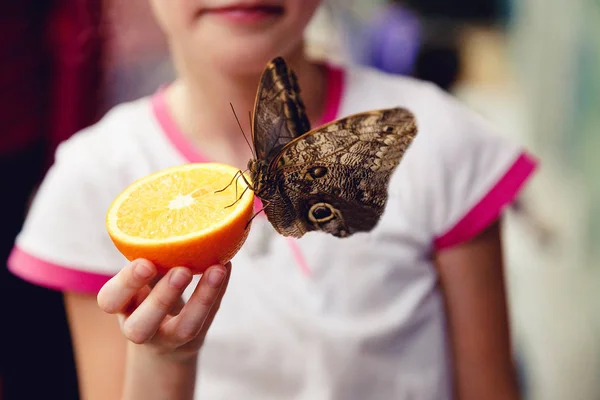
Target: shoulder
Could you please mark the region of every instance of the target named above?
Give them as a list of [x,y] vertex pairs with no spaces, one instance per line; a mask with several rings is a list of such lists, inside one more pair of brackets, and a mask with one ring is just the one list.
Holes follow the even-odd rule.
[[490,123],[449,94],[433,84],[407,77],[392,75],[362,67],[351,67],[346,70],[346,86],[341,111],[344,115],[378,108],[405,107],[414,114],[418,130],[417,136],[405,154],[390,184],[390,195],[409,210],[415,226],[423,227],[438,248],[449,247],[469,239],[492,223],[500,214],[503,208],[514,200],[535,168],[537,161],[528,154],[519,143],[510,140],[495,129]]
[[368,66],[356,65],[350,65],[340,66],[343,70],[346,81],[344,83],[352,85],[352,88],[359,88],[376,87],[379,89],[384,89],[384,93],[393,93],[399,90],[406,91],[406,90],[424,93],[437,87],[428,82],[417,79],[409,76],[389,73]]
[[106,167],[110,168],[121,160],[125,159],[123,155],[129,155],[139,149],[138,143],[143,140],[143,135],[152,131],[150,126],[152,114],[150,101],[147,97],[135,101],[121,104],[111,109],[96,123],[76,133],[67,140],[61,143],[57,149],[55,164],[66,163],[79,163],[83,166],[95,167],[94,169],[100,171]]
[[367,66],[350,65],[343,67],[344,75],[343,105],[353,108],[362,107],[376,108],[380,107],[403,106],[421,110],[429,101],[444,101],[445,99],[442,91],[434,84],[407,76],[387,73]]
[[54,163],[45,180],[66,180],[85,186],[91,196],[94,190],[105,192],[107,196],[114,195],[136,179],[176,162],[179,162],[179,154],[170,144],[155,114],[151,97],[146,97],[118,105],[111,109],[96,123],[78,132],[58,146]]
[[[481,116],[464,105],[453,96],[433,84],[408,77],[389,74],[364,67],[351,67],[347,69],[347,79],[341,113],[348,114],[372,109],[394,107],[405,107],[415,116],[418,134],[407,154],[406,164],[415,162],[423,167],[449,169],[454,165],[469,168],[487,169],[501,168],[515,159],[522,150],[520,144],[508,139],[491,124]],[[436,161],[428,164],[427,160]]]
[[41,285],[68,290],[93,291],[122,265],[123,259],[113,246],[105,228],[105,214],[114,197],[134,180],[153,171],[154,166],[144,161],[161,147],[151,145],[154,128],[150,101],[146,98],[120,105],[112,109],[97,123],[77,133],[61,144],[57,150],[54,163],[47,173],[34,198],[22,230],[17,237],[15,250],[9,262],[12,271],[23,278]]
[[394,107],[404,107],[411,111],[416,117],[420,132],[427,132],[427,135],[442,132],[447,136],[449,132],[467,132],[467,128],[476,126],[481,134],[499,136],[491,125],[476,113],[464,105],[453,96],[432,83],[405,76],[386,73],[369,67],[357,66],[345,67],[345,79],[341,111],[345,114],[349,112],[358,112],[370,109]]
[[414,151],[434,152],[447,158],[461,156],[467,153],[494,148],[515,151],[519,145],[510,141],[481,116],[463,104],[453,96],[431,83],[409,77],[389,74],[366,67],[348,67],[346,71],[346,78],[342,103],[340,111],[344,115],[372,109],[395,107],[404,107],[414,115],[418,129],[418,135],[415,141]]

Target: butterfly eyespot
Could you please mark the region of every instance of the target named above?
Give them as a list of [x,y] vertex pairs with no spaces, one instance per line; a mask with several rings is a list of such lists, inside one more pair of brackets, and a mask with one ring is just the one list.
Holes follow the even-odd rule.
[[312,167],[308,169],[308,172],[312,178],[316,179],[324,177],[327,173],[328,171],[326,167],[316,166],[318,167]]
[[313,215],[316,219],[320,220],[328,217],[332,214],[330,210],[328,208],[324,207],[319,207],[313,210]]
[[334,209],[330,204],[326,203],[317,203],[312,206],[309,211],[308,216],[311,221],[321,223],[329,221],[335,218]]

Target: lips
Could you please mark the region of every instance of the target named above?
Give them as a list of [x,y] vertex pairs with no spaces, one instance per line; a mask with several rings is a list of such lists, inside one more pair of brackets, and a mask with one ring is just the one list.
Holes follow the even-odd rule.
[[273,16],[278,16],[283,14],[284,10],[282,6],[272,4],[260,3],[240,3],[220,7],[208,8],[201,11],[201,14],[218,15],[232,19],[248,21],[257,20]]

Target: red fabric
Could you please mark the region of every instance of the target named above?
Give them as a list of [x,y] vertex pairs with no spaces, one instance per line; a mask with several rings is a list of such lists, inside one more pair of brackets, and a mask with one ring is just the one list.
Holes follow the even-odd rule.
[[49,29],[50,45],[54,55],[53,59],[54,73],[51,93],[52,115],[50,120],[51,128],[49,135],[49,148],[50,162],[58,144],[67,139],[73,134],[91,124],[97,120],[100,103],[102,72],[102,59],[103,41],[101,28],[102,0],[57,0],[50,21]]
[[0,133],[0,156],[10,156],[43,142],[50,162],[58,144],[79,130],[95,121],[99,107],[99,90],[101,82],[102,39],[100,27],[102,0],[20,0],[3,3],[0,7],[0,53],[4,59],[0,66],[0,122],[2,126]]
[[38,0],[5,1],[0,7],[0,53],[2,57],[0,64],[0,123],[3,127],[0,131],[0,155],[5,156],[24,151],[40,139],[47,124],[47,93],[50,76],[49,65],[49,54],[44,38],[45,15],[47,11]]

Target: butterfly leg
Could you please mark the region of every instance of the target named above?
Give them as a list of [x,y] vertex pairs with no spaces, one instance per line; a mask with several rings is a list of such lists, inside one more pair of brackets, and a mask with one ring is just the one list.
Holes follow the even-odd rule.
[[[224,191],[233,184],[233,182],[240,178],[239,177],[239,176],[243,177],[247,185],[249,185],[246,179],[245,178],[244,174],[247,170],[244,171],[238,170],[229,183],[229,184],[222,189],[215,191],[215,193],[219,193]],[[237,196],[237,184],[236,186],[236,198]]]
[[215,193],[219,193],[224,191],[225,190],[230,186],[231,186],[238,176],[241,171],[239,170],[238,170],[232,179],[229,183],[228,185],[227,185],[222,189],[215,191]]
[[225,207],[226,208],[228,208],[236,204],[243,196],[250,187],[249,186],[245,188],[241,195],[242,196],[237,197],[237,192],[236,195],[237,199],[231,204]]
[[248,188],[252,188],[252,185],[249,183],[244,174],[241,175],[242,178],[246,184]]
[[[246,230],[254,218],[264,211],[266,207],[270,204],[268,201],[263,201],[263,207],[251,217],[246,226],[245,228]],[[266,204],[266,205],[264,204],[265,202]]]

